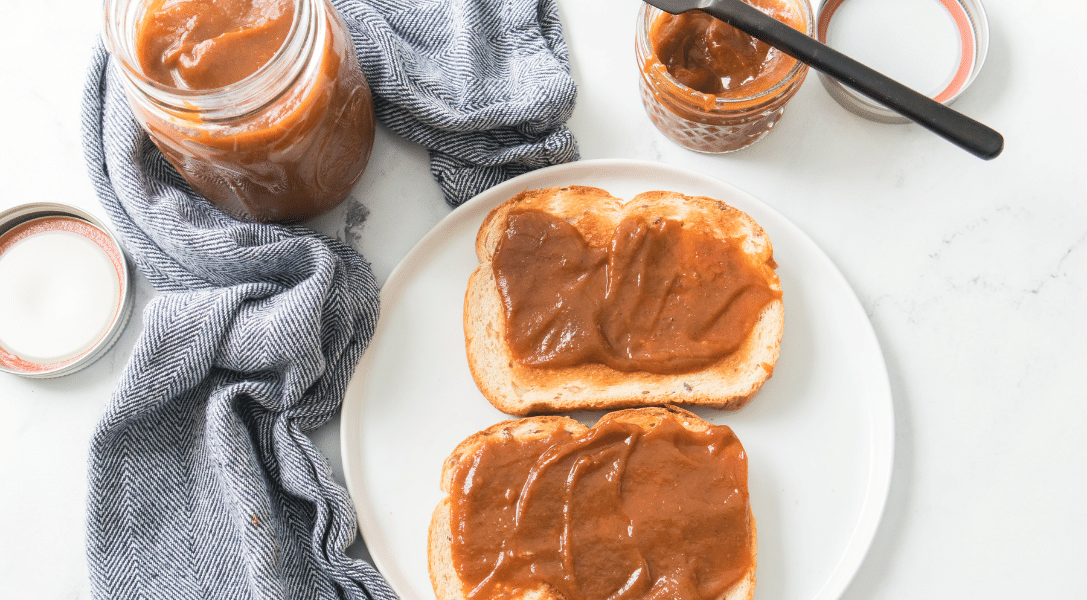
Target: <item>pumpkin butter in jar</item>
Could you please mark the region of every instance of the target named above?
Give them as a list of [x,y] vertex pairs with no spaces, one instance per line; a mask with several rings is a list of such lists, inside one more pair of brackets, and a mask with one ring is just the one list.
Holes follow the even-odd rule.
[[346,198],[368,163],[374,137],[374,116],[370,90],[358,64],[346,26],[326,0],[106,0],[106,45],[120,67],[125,94],[138,121],[172,165],[198,193],[234,217],[249,221],[291,223],[307,220],[333,208]]
[[[798,90],[807,73],[807,65],[701,11],[672,15],[643,4],[638,18],[636,33],[636,57],[641,73],[640,90],[647,114],[661,132],[680,145],[703,153],[726,153],[744,148],[765,136],[782,115],[786,104]],[[744,0],[768,15],[810,36],[814,32],[812,9],[808,0]]]

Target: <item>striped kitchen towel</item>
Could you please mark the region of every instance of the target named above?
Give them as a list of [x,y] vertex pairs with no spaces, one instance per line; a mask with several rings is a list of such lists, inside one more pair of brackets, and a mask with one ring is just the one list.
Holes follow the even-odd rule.
[[429,149],[431,169],[451,205],[456,206],[497,183],[541,167],[578,160],[577,144],[565,124],[573,112],[576,86],[569,72],[569,60],[555,0],[382,0],[376,1],[332,0],[347,22],[374,98],[376,115],[390,130]]
[[[305,432],[326,423],[339,409],[350,376],[373,334],[378,314],[378,288],[368,263],[350,247],[302,227],[243,223],[230,218],[192,192],[137,125],[123,94],[116,67],[100,45],[92,61],[84,99],[84,149],[94,187],[133,261],[158,292],[143,311],[144,328],[92,440],[89,459],[88,560],[93,596],[113,600],[169,598],[393,599],[394,593],[373,566],[345,555],[358,532],[351,500]],[[427,147],[448,202],[456,204],[497,182],[537,167],[577,159],[576,144],[565,126],[575,95],[553,0],[332,0],[345,16],[374,94],[379,117],[392,130]]]

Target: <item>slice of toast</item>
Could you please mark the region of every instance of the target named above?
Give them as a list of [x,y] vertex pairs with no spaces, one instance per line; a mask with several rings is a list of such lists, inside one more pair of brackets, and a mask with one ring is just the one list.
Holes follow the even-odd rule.
[[[472,456],[483,446],[490,443],[503,443],[513,441],[527,442],[544,439],[557,432],[565,431],[576,436],[589,432],[589,428],[570,418],[557,416],[536,416],[505,421],[472,435],[459,444],[444,463],[440,482],[442,490],[448,494],[437,506],[432,516],[428,538],[428,564],[430,576],[437,600],[467,600],[468,594],[465,584],[458,575],[453,555],[453,539],[452,506],[450,493],[453,488],[458,469],[471,464]],[[688,411],[674,407],[652,407],[619,411],[606,414],[594,427],[615,421],[636,425],[646,432],[667,419],[674,420],[686,429],[696,432],[706,431],[712,425]],[[756,581],[757,536],[754,516],[748,503],[748,514],[750,566],[719,598],[723,600],[752,600]],[[541,582],[537,588],[519,591],[502,597],[517,600],[567,600],[556,587]]]
[[693,228],[717,238],[741,240],[742,251],[763,271],[772,290],[781,292],[769,236],[749,215],[718,200],[662,191],[645,192],[625,203],[598,188],[573,186],[525,191],[493,209],[484,220],[477,235],[476,248],[479,264],[469,279],[464,306],[464,326],[468,364],[478,388],[495,407],[510,415],[548,414],[577,410],[613,409],[657,405],[698,405],[732,410],[742,407],[772,374],[778,357],[784,322],[784,305],[779,297],[763,309],[751,333],[736,351],[697,371],[675,374],[615,370],[602,364],[591,363],[559,368],[530,367],[515,360],[506,338],[506,317],[491,263],[511,210],[539,209],[564,219],[578,230],[590,246],[606,247],[619,223],[625,216],[642,215],[649,221],[662,217],[681,220],[684,228]]

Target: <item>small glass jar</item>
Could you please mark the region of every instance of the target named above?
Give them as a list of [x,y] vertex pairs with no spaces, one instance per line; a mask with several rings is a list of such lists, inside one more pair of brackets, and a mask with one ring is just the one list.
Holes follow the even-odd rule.
[[154,142],[195,191],[232,216],[249,221],[289,223],[304,221],[330,210],[346,198],[366,167],[372,147],[375,127],[372,100],[344,23],[326,0],[294,0],[293,22],[281,46],[262,67],[234,83],[207,90],[180,89],[152,80],[145,74],[138,57],[139,29],[153,0],[105,0],[105,44],[120,66],[124,89],[135,116]]
[[[767,134],[782,115],[786,104],[799,89],[807,73],[808,66],[793,59],[793,64],[778,81],[746,92],[743,85],[726,96],[707,94],[686,86],[673,77],[654,53],[651,37],[652,26],[664,12],[643,3],[637,19],[635,47],[636,60],[641,73],[640,90],[646,112],[658,129],[671,140],[691,150],[706,153],[727,153],[749,146]],[[809,0],[776,0],[792,7],[803,17],[807,35],[813,35],[814,19]]]

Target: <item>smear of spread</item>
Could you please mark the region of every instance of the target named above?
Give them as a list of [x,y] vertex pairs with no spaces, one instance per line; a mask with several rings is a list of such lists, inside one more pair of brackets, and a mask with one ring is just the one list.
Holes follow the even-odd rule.
[[526,442],[513,439],[485,444],[463,462],[455,473],[451,497],[454,564],[468,598],[511,598],[544,585],[557,589],[567,600],[666,598],[673,600],[717,598],[753,568],[746,453],[728,426],[712,426],[706,432],[692,432],[668,418],[648,431],[632,424],[608,420],[579,436],[560,431],[544,439]]
[[620,222],[608,247],[591,247],[574,226],[551,214],[530,209],[511,213],[492,265],[506,315],[507,340],[516,359],[524,365],[557,368],[596,362],[618,370],[676,374],[701,369],[736,351],[754,327],[763,309],[782,294],[770,286],[764,266],[752,264],[738,239],[718,239],[671,219],[660,218],[651,223],[640,217],[628,217]]

